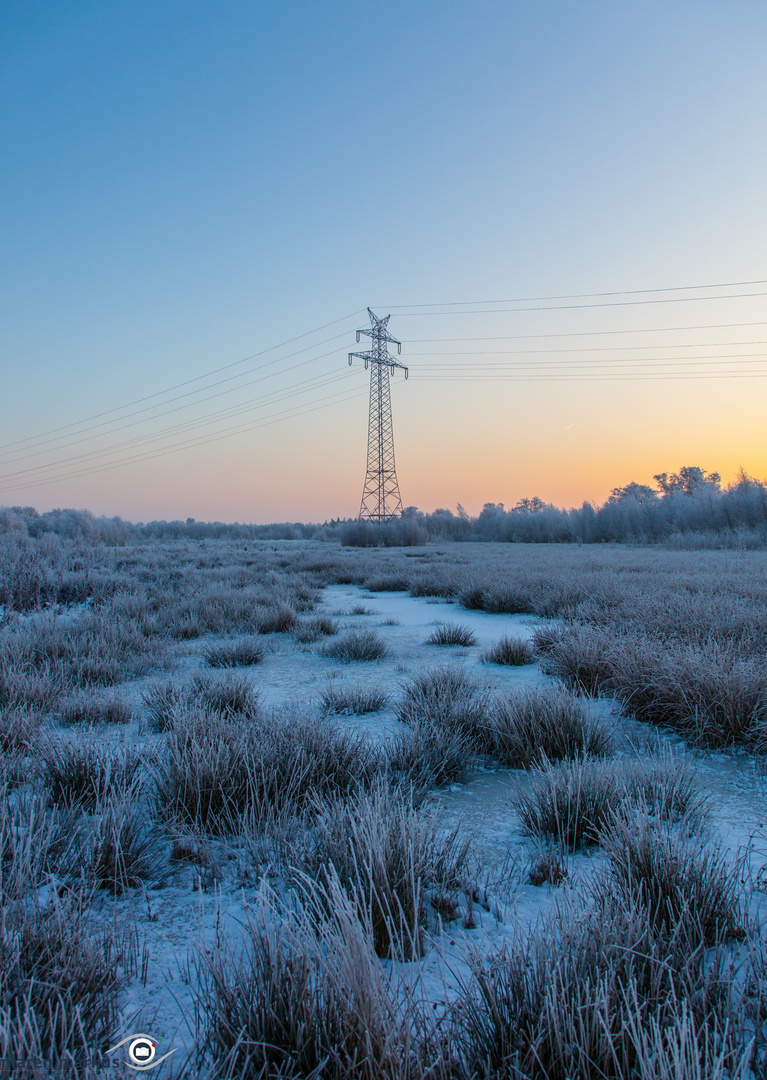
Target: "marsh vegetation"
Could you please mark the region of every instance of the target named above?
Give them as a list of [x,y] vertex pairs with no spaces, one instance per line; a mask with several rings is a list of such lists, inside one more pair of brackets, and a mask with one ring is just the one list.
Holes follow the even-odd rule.
[[767,554],[751,552],[483,544],[380,549],[298,540],[118,538],[113,544],[17,532],[0,537],[0,769],[0,1054],[19,1077],[33,1066],[58,1076],[103,1076],[109,1046],[133,1030],[156,1030],[176,1052],[174,1077],[333,1077],[671,1080],[762,1077],[767,1069],[764,912],[763,759],[767,747]]

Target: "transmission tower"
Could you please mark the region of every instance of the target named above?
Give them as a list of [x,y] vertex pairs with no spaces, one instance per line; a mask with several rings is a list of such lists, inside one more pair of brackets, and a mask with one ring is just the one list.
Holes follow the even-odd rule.
[[380,319],[368,308],[371,327],[356,331],[357,343],[363,334],[372,339],[372,348],[364,352],[349,353],[348,361],[351,366],[354,357],[364,360],[366,370],[370,364],[371,373],[366,475],[361,502],[359,518],[379,523],[388,522],[403,510],[395,468],[394,442],[389,379],[397,368],[403,369],[407,380],[408,368],[389,355],[387,347],[388,342],[396,344],[401,354],[401,343],[390,335],[387,328],[390,315]]

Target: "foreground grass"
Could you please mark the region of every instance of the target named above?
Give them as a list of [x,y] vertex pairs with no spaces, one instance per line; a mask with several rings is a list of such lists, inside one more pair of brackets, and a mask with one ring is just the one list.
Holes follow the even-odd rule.
[[[10,610],[0,630],[0,926],[0,1054],[19,1077],[31,1061],[49,1076],[98,1076],[131,979],[139,978],[138,936],[155,924],[147,889],[181,881],[196,912],[204,890],[248,891],[240,936],[215,933],[191,962],[196,1044],[185,1075],[205,1077],[384,1077],[408,1080],[538,1080],[740,1080],[765,1074],[765,939],[749,884],[709,830],[708,809],[695,778],[680,758],[615,756],[616,735],[584,693],[615,696],[634,717],[673,727],[694,743],[765,750],[765,558],[759,553],[732,555],[725,570],[719,553],[503,548],[485,544],[430,551],[424,560],[391,550],[341,552],[329,545],[156,544],[39,554],[40,589],[27,581],[24,619]],[[314,610],[324,585],[345,580],[378,591],[394,587],[489,613],[520,612],[550,619],[534,635],[536,655],[564,685],[522,693],[488,693],[483,680],[450,663],[409,675],[391,698],[367,677],[371,660],[395,662],[378,630],[350,630]],[[547,915],[497,949],[489,939],[437,992],[433,980],[440,927],[491,929],[487,888],[470,838],[436,817],[431,791],[469,776],[478,763],[524,770],[513,802],[518,824],[530,837],[531,866],[520,864],[516,885],[537,881],[556,891]],[[331,678],[309,707],[272,711],[254,687],[279,648],[328,657],[316,664],[361,662],[348,686]],[[333,715],[354,715],[391,705],[402,726],[383,746],[364,739]],[[530,646],[506,637],[483,659],[512,666],[530,660]],[[447,645],[471,646],[459,618],[436,631]],[[136,731],[137,693],[128,696],[124,680],[151,673]],[[178,651],[206,662],[196,673],[164,670]],[[581,877],[571,872],[577,857],[591,869]]]

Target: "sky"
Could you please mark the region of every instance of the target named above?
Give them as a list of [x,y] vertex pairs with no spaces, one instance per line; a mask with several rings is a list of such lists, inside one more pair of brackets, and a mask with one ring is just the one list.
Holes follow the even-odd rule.
[[564,507],[603,501],[613,488],[687,465],[767,476],[764,424],[767,380],[767,8],[761,0],[463,0],[282,0],[11,0],[0,7],[0,366],[0,504],[83,508],[132,520],[313,521],[357,515],[365,472],[368,376],[360,363],[346,364],[369,307],[389,320],[410,376],[391,380],[397,468],[404,505],[468,509],[535,496]]

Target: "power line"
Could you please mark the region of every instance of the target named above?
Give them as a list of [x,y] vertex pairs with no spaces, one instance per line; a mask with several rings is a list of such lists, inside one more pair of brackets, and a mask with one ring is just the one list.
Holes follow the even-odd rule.
[[57,470],[87,458],[110,456],[126,448],[136,447],[142,444],[161,441],[192,428],[201,428],[244,413],[273,405],[280,401],[314,391],[319,380],[324,380],[325,385],[349,378],[349,374],[344,372],[330,376],[315,376],[298,384],[294,387],[272,392],[264,397],[258,397],[197,417],[192,418],[170,428],[123,441],[113,445],[71,456],[63,459],[5,473],[0,479],[0,483],[4,480],[14,479],[32,473],[51,470]]
[[766,296],[767,292],[756,292],[752,293],[723,294],[715,296],[680,297],[661,299],[624,301],[603,303],[560,305],[529,307],[504,308],[457,311],[424,311],[418,312],[408,311],[398,312],[398,318],[436,316],[443,317],[453,315],[472,315],[542,311],[568,310],[623,307],[678,303],[685,303],[742,298],[749,298]]
[[499,335],[483,337],[462,337],[415,339],[407,339],[406,344],[423,343],[432,343],[472,341],[526,340],[568,337],[599,336],[648,333],[677,332],[692,330],[732,328],[736,328],[767,325],[767,321],[719,324],[702,324],[680,327],[656,327],[613,330],[577,331],[537,334],[507,335]]
[[767,358],[764,354],[729,354],[725,356],[702,358],[676,358],[672,357],[646,358],[596,358],[579,361],[573,364],[557,359],[530,362],[516,361],[507,364],[482,362],[478,364],[460,363],[432,364],[420,365],[419,372],[439,371],[490,371],[556,369],[575,371],[600,366],[618,365],[619,367],[638,366],[645,369],[658,365],[665,367],[676,366],[694,366],[718,364],[731,364],[765,363]]
[[[145,396],[117,407],[97,413],[78,421],[32,436],[0,445],[0,450],[37,439],[90,422],[95,419],[112,414],[164,395],[209,377],[286,346],[329,327],[355,317],[362,312],[358,310],[348,315],[287,340],[279,344],[260,351],[247,357],[226,364],[194,378],[183,381],[163,390]],[[346,335],[336,335],[340,337]]]
[[[0,478],[0,486],[39,486],[122,467],[201,446],[338,404],[358,395],[342,389],[317,400],[321,403],[307,407],[291,406],[268,416],[221,430],[236,417],[266,409],[339,382],[343,376],[318,374],[278,389],[113,442],[116,433],[158,422],[280,375],[285,375],[337,353],[335,348],[284,367],[287,361],[345,337],[343,332],[224,377],[218,376],[357,316],[355,312],[276,345],[129,402],[45,432],[0,445],[0,458],[14,459],[7,464],[22,466]],[[412,354],[436,361],[422,363],[414,378],[456,381],[572,381],[763,378],[767,372],[757,368],[767,357],[751,353],[666,355],[591,357],[582,354],[613,352],[659,352],[720,349],[729,346],[767,345],[765,340],[709,343],[646,344],[528,349],[482,349],[442,352],[429,351]],[[539,303],[543,306],[469,310],[400,311],[400,316],[468,315],[589,309],[682,303],[766,296],[767,292],[728,293],[717,295],[660,297],[655,294],[767,284],[767,280],[541,297],[401,306],[410,309],[428,307],[442,309],[473,305]],[[547,340],[662,333],[671,334],[700,330],[767,326],[767,322],[737,322],[677,327],[656,327],[491,336],[412,339],[412,343],[428,344]],[[98,440],[111,440],[109,444],[32,466],[26,464],[32,458],[59,454]],[[654,298],[603,302],[544,305],[547,301],[649,295]],[[508,361],[440,362],[442,357],[493,357],[509,357]],[[199,433],[195,438],[183,438],[190,430]],[[569,354],[573,361],[554,357]],[[214,428],[200,437],[203,428]]]
[[[693,379],[717,379],[758,378],[767,377],[767,369],[763,372],[757,372],[710,374],[702,374],[693,375],[688,373],[672,374],[641,374],[621,373],[593,375],[585,374],[556,373],[548,376],[544,375],[513,375],[483,376],[439,375],[439,381],[480,382],[525,381],[558,382],[569,381],[634,380],[662,381],[670,379],[688,380]],[[435,381],[428,375],[414,375],[415,381]]]
[[[185,409],[191,408],[230,393],[234,390],[241,390],[246,387],[251,386],[263,381],[268,378],[272,377],[272,375],[258,377],[245,383],[240,383],[237,387],[211,395],[201,401],[192,402],[167,410],[152,417],[146,417],[141,420],[137,420],[111,427],[111,431],[115,432],[159,419],[164,416],[167,416]],[[296,364],[284,369],[282,373],[295,370],[308,364],[335,354],[338,350],[334,349]],[[86,436],[84,438],[62,437],[52,441],[59,442],[66,438],[70,446],[77,445],[103,437],[107,433],[101,432],[98,434]],[[37,457],[49,451],[42,449],[26,455],[27,460],[31,457]],[[267,397],[284,392],[288,392],[292,389],[289,387],[282,391],[273,391],[272,394],[268,394]],[[104,424],[99,424],[89,428],[84,429],[85,431],[92,430],[104,427]],[[281,359],[287,359],[306,350],[298,350],[297,352]],[[171,400],[180,400],[187,395],[181,395],[181,397]],[[209,389],[221,384],[217,383],[208,388]],[[313,379],[321,378],[324,376],[314,376]],[[77,435],[81,434],[80,431],[72,434]],[[11,454],[6,454],[5,457],[13,456]],[[231,408],[235,409],[239,406],[232,406]],[[203,414],[203,418],[208,415],[210,414]],[[114,424],[114,420],[108,423]],[[18,450],[12,453],[18,454]],[[127,416],[137,415],[134,413]],[[327,340],[336,340],[334,338]],[[302,385],[302,382],[297,385]],[[340,335],[345,337],[347,335]],[[126,417],[121,419],[128,419]]]
[[57,477],[36,480],[22,484],[17,484],[3,490],[25,490],[29,487],[40,487],[51,483],[74,479],[84,476],[112,470],[142,461],[150,460],[215,442],[249,431],[266,427],[338,404],[363,396],[367,391],[354,390],[334,395],[335,399],[324,404],[287,412],[283,415],[278,414],[274,417],[267,418],[255,425],[248,424],[221,434],[213,435],[203,439],[191,441],[159,451],[149,453],[121,461]]
[[767,279],[757,279],[748,281],[724,282],[708,284],[642,289],[617,290],[579,294],[567,294],[548,296],[527,297],[497,300],[460,301],[419,304],[395,305],[383,305],[398,310],[420,307],[438,307],[463,306],[497,303],[524,303],[568,299],[579,299],[626,295],[653,294],[667,292],[693,291],[701,289],[742,287],[760,284],[767,284]]
[[[590,347],[518,350],[485,350],[447,351],[443,350],[435,351],[413,352],[409,355],[428,357],[433,356],[484,356],[488,355],[509,356],[566,354],[625,351],[656,351],[660,348],[682,349],[701,348],[712,348],[730,345],[762,345],[767,344],[767,339],[755,340],[709,343],[688,343],[660,346],[656,344],[652,345],[600,346]],[[721,354],[725,355],[747,355],[745,354]]]

